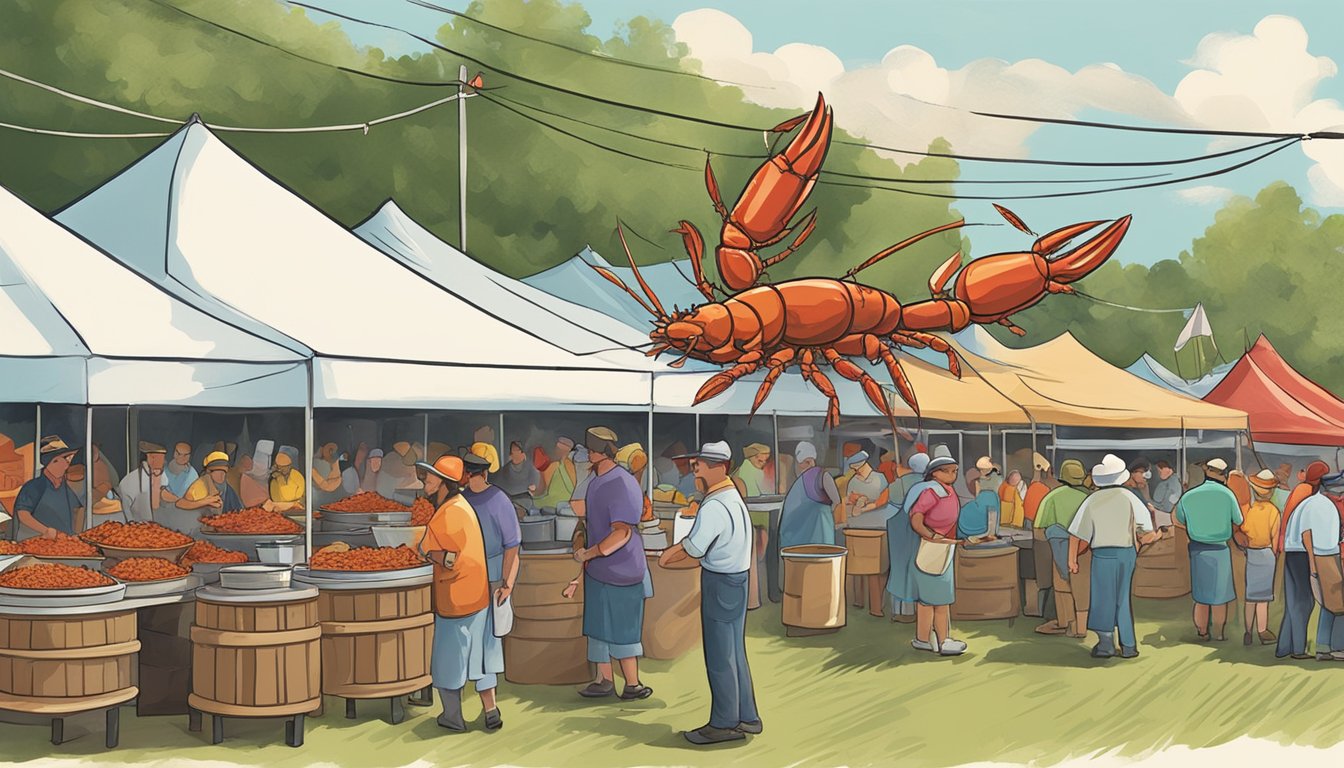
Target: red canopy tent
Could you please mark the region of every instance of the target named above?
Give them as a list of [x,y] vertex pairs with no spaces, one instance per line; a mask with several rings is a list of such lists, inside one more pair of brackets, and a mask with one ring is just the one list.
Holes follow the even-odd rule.
[[1251,348],[1204,399],[1208,402],[1244,411],[1249,415],[1252,438],[1259,442],[1302,445],[1344,447],[1344,403],[1291,367],[1262,335]]

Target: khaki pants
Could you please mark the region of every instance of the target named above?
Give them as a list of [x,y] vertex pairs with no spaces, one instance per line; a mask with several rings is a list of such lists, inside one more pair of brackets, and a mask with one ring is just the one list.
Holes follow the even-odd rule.
[[[1092,554],[1090,550],[1078,556],[1079,570],[1078,574],[1071,574],[1068,581],[1061,577],[1058,570],[1052,565],[1054,596],[1059,623],[1064,626],[1071,622],[1076,613],[1089,611],[1090,605],[1090,582]],[[1085,631],[1085,628],[1075,628],[1079,632]]]

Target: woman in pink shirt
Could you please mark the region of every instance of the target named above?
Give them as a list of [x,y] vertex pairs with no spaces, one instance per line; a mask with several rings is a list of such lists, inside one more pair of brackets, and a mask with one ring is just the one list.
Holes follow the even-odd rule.
[[[916,636],[912,644],[915,648],[947,655],[959,655],[966,651],[966,643],[950,638],[950,606],[955,600],[954,566],[955,554],[954,550],[941,574],[930,574],[918,568],[912,555],[909,562],[915,594],[916,612]],[[918,538],[912,542],[916,551],[920,541],[957,545],[962,542],[955,537],[960,507],[954,486],[958,473],[958,466],[952,458],[940,457],[931,461],[925,475],[928,485],[915,499],[909,511],[910,529]]]

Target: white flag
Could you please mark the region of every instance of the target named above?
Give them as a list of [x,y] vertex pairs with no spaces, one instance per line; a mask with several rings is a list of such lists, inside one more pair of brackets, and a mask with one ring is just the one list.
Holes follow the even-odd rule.
[[1202,304],[1199,302],[1180,333],[1174,347],[1174,351],[1179,351],[1195,337],[1209,337],[1212,341],[1213,335],[1212,330]]

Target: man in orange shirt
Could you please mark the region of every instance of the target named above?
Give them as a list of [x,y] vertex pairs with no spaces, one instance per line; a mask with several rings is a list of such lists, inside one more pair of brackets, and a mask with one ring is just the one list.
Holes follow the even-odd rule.
[[[483,678],[490,679],[504,671],[500,644],[486,642],[488,612],[491,608],[487,563],[482,532],[475,512],[460,492],[465,473],[462,458],[446,454],[433,464],[418,461],[414,467],[427,495],[437,506],[420,543],[420,549],[433,565],[434,578],[432,590],[435,627],[431,666],[434,687],[438,689],[444,710],[437,720],[440,726],[456,731],[466,731],[462,710],[461,693],[468,678],[478,685]],[[477,689],[482,702],[486,730],[502,728],[502,719],[496,703],[495,688]]]

